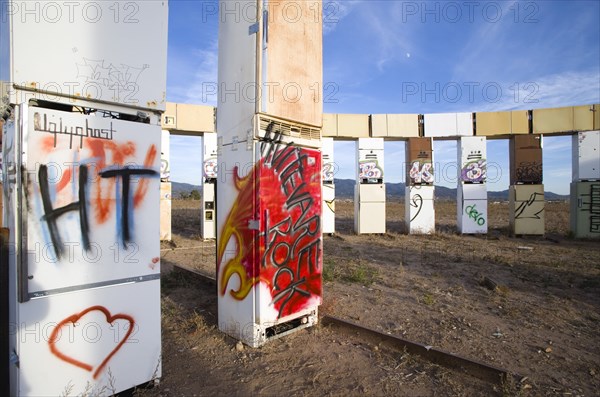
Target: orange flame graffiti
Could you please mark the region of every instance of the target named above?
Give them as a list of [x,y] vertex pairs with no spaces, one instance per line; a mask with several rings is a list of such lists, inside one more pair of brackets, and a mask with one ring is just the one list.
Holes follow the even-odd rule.
[[240,278],[240,286],[237,291],[232,289],[230,293],[235,299],[242,300],[247,296],[258,279],[255,275],[258,270],[253,268],[253,264],[259,263],[252,258],[255,254],[254,245],[255,232],[249,228],[249,222],[254,219],[255,197],[255,187],[256,175],[258,167],[254,167],[252,172],[244,178],[238,177],[238,167],[234,167],[234,184],[239,193],[238,197],[233,205],[225,223],[219,239],[217,257],[217,265],[221,265],[227,246],[232,236],[237,246],[236,256],[226,263],[220,281],[222,296],[226,293],[228,282],[234,274]]

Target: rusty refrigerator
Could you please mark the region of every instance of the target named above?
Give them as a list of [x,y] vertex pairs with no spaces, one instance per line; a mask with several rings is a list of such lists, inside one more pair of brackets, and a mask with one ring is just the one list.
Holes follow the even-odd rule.
[[35,101],[16,106],[4,129],[3,138],[5,224],[10,230],[10,287],[11,304],[9,333],[10,353],[11,395],[113,394],[157,378],[161,375],[159,201],[160,177],[160,126],[120,120],[96,114],[83,114],[59,105],[53,109],[35,106]]

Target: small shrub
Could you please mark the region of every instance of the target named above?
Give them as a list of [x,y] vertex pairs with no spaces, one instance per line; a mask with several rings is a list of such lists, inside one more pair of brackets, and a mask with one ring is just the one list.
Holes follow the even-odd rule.
[[330,260],[324,260],[323,263],[322,275],[323,281],[327,282],[331,282],[334,281],[340,277],[339,273],[339,269],[338,269],[336,264],[334,260],[328,259]]
[[358,283],[364,285],[368,285],[372,284],[375,280],[378,274],[376,269],[370,266],[358,263],[360,264],[354,265],[348,264],[343,280],[354,283]]
[[429,306],[433,305],[435,302],[433,295],[429,294],[424,294],[422,299],[423,303]]

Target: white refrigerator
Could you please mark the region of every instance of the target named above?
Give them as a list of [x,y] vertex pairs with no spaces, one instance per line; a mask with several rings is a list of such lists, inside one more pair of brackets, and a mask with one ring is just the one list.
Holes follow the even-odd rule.
[[161,359],[159,203],[161,126],[120,120],[101,114],[83,114],[52,109],[19,104],[4,127],[3,142],[4,226],[10,229],[9,283],[10,305],[10,327],[9,331],[11,395],[51,395],[92,393],[101,395],[120,392],[161,376]]
[[[218,173],[216,190],[218,313],[219,329],[251,346],[259,346],[272,339],[314,324],[318,321],[317,313],[322,297],[322,177],[321,154],[322,98],[322,2],[243,0],[239,1],[221,0],[220,5],[219,32],[219,94],[217,118]],[[285,10],[298,10],[297,18],[289,19]],[[243,19],[232,9],[247,10]]]

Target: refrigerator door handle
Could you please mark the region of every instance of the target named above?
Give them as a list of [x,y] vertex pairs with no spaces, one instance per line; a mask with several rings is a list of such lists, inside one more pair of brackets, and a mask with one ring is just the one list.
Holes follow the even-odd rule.
[[26,154],[27,146],[25,141],[26,131],[29,127],[28,120],[29,106],[25,103],[19,104],[18,122],[16,125],[16,132],[14,140],[15,144],[16,182],[15,188],[16,196],[15,235],[15,242],[16,248],[15,253],[17,268],[17,292],[19,304],[30,300],[29,293],[29,275],[27,249],[27,209],[24,204],[26,199],[26,190],[28,185],[26,168],[23,165],[26,160]]
[[267,49],[268,43],[269,22],[269,15],[268,10],[264,10],[263,13],[263,49]]

